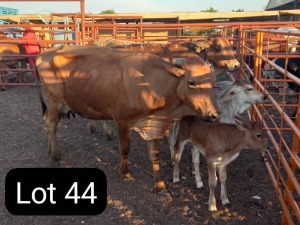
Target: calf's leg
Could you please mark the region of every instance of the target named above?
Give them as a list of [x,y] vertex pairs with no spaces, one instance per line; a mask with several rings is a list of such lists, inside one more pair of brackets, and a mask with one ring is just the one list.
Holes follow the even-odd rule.
[[219,165],[218,167],[219,173],[219,177],[221,185],[221,195],[220,197],[222,201],[222,204],[225,205],[230,203],[228,199],[226,186],[227,172],[227,165]]
[[197,188],[201,188],[203,187],[203,183],[201,177],[199,169],[200,163],[200,150],[198,150],[194,145],[191,151],[192,151],[192,158],[195,174],[195,178],[196,186]]
[[179,182],[180,181],[179,172],[179,164],[182,154],[185,145],[187,141],[183,141],[181,140],[181,136],[178,136],[178,137],[175,149],[174,156],[174,164],[173,179],[173,183]]
[[175,121],[175,123],[174,121],[171,127],[167,138],[168,138],[168,141],[171,154],[171,160],[173,166],[174,164],[174,158],[175,146],[177,139],[178,132],[180,123],[179,121]]
[[209,161],[207,162],[208,168],[209,180],[209,184],[210,192],[208,204],[209,204],[209,211],[217,211],[216,202],[215,193],[215,189],[217,182],[216,170],[216,166],[215,166],[214,162]]

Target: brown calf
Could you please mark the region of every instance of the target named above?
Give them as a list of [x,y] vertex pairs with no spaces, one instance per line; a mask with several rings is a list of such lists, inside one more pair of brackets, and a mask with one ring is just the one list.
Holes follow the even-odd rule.
[[195,180],[198,188],[204,187],[199,172],[199,159],[200,153],[206,157],[208,169],[210,194],[208,203],[209,205],[209,211],[216,211],[215,189],[217,182],[216,169],[218,169],[219,177],[221,185],[221,196],[222,204],[224,205],[229,203],[226,190],[227,166],[230,162],[237,158],[240,152],[244,148],[249,148],[264,151],[266,148],[266,144],[262,137],[262,124],[259,122],[245,122],[240,118],[235,121],[236,124],[214,123],[209,123],[202,121],[200,117],[194,116],[187,116],[181,120],[176,144],[174,162],[175,160],[173,178],[173,182],[179,182],[179,162],[186,142],[191,141],[194,146],[192,150],[193,161],[195,172]]

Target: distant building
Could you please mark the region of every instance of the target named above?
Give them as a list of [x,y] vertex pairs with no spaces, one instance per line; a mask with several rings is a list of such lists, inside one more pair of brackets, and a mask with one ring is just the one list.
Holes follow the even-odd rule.
[[[300,0],[269,0],[269,1],[265,9],[267,11],[283,10],[287,10],[300,9]],[[291,16],[286,15],[281,17],[282,20],[299,21],[300,19],[300,17],[295,15],[294,16],[290,15]]]
[[299,9],[300,7],[300,0],[269,0],[269,1],[265,9],[266,10],[268,11],[273,10],[284,10]]
[[[0,6],[0,15],[18,15],[19,13],[18,9],[11,8],[5,7]],[[16,38],[17,37],[21,37],[22,35],[22,33],[14,32],[4,32],[4,35],[5,33],[7,37],[12,37]],[[0,20],[0,24],[10,24],[14,23],[14,22],[8,19],[6,20]],[[19,28],[10,28],[10,30],[19,30]],[[0,32],[3,33],[3,31]]]
[[19,14],[18,9],[3,7],[0,6],[0,14],[3,15],[15,15]]
[[[18,15],[19,13],[18,9],[4,7],[0,6],[0,15]],[[1,20],[0,19],[0,24],[9,24],[9,21]]]

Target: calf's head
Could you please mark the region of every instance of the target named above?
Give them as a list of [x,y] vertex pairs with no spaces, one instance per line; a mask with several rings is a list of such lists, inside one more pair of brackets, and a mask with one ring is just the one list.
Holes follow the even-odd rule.
[[209,64],[205,63],[202,59],[197,56],[193,57],[187,58],[179,58],[174,62],[175,66],[179,67],[185,71],[178,86],[177,90],[177,94],[182,101],[196,112],[201,115],[203,119],[208,120],[218,120],[219,115],[214,98],[213,89],[212,85],[215,79],[215,76]]
[[261,122],[260,121],[248,122],[250,121],[245,121],[239,117],[236,116],[235,119],[235,123],[238,129],[241,131],[245,132],[245,136],[244,138],[246,147],[247,147],[254,150],[258,150],[261,152],[265,151],[267,147],[267,146],[264,139],[262,134],[263,132],[263,126]]

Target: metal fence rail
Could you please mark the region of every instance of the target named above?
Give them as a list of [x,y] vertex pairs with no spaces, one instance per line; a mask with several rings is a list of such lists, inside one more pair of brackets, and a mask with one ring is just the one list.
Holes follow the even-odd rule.
[[[289,58],[299,58],[298,54],[294,54],[290,52],[290,37],[300,40],[300,33],[280,32],[273,30],[267,30],[259,29],[255,31],[255,43],[253,52],[254,60],[254,81],[255,87],[268,95],[269,102],[259,107],[253,107],[251,117],[256,120],[258,119],[263,121],[268,138],[270,148],[264,155],[264,161],[272,181],[276,193],[282,206],[283,210],[282,224],[297,224],[300,220],[300,212],[299,208],[300,204],[300,163],[299,154],[300,120],[299,93],[289,93],[289,86],[292,83],[299,85],[300,79],[287,71],[287,63]],[[269,53],[269,49],[262,46],[269,46],[270,41],[275,41],[269,39],[275,37],[269,34],[278,35],[284,35],[277,39],[278,42],[284,39],[286,51],[279,53],[280,49]],[[285,60],[285,68],[280,67],[270,60],[279,57]],[[270,75],[275,71],[282,74],[282,79],[270,79]],[[296,111],[295,117],[290,116]]]

